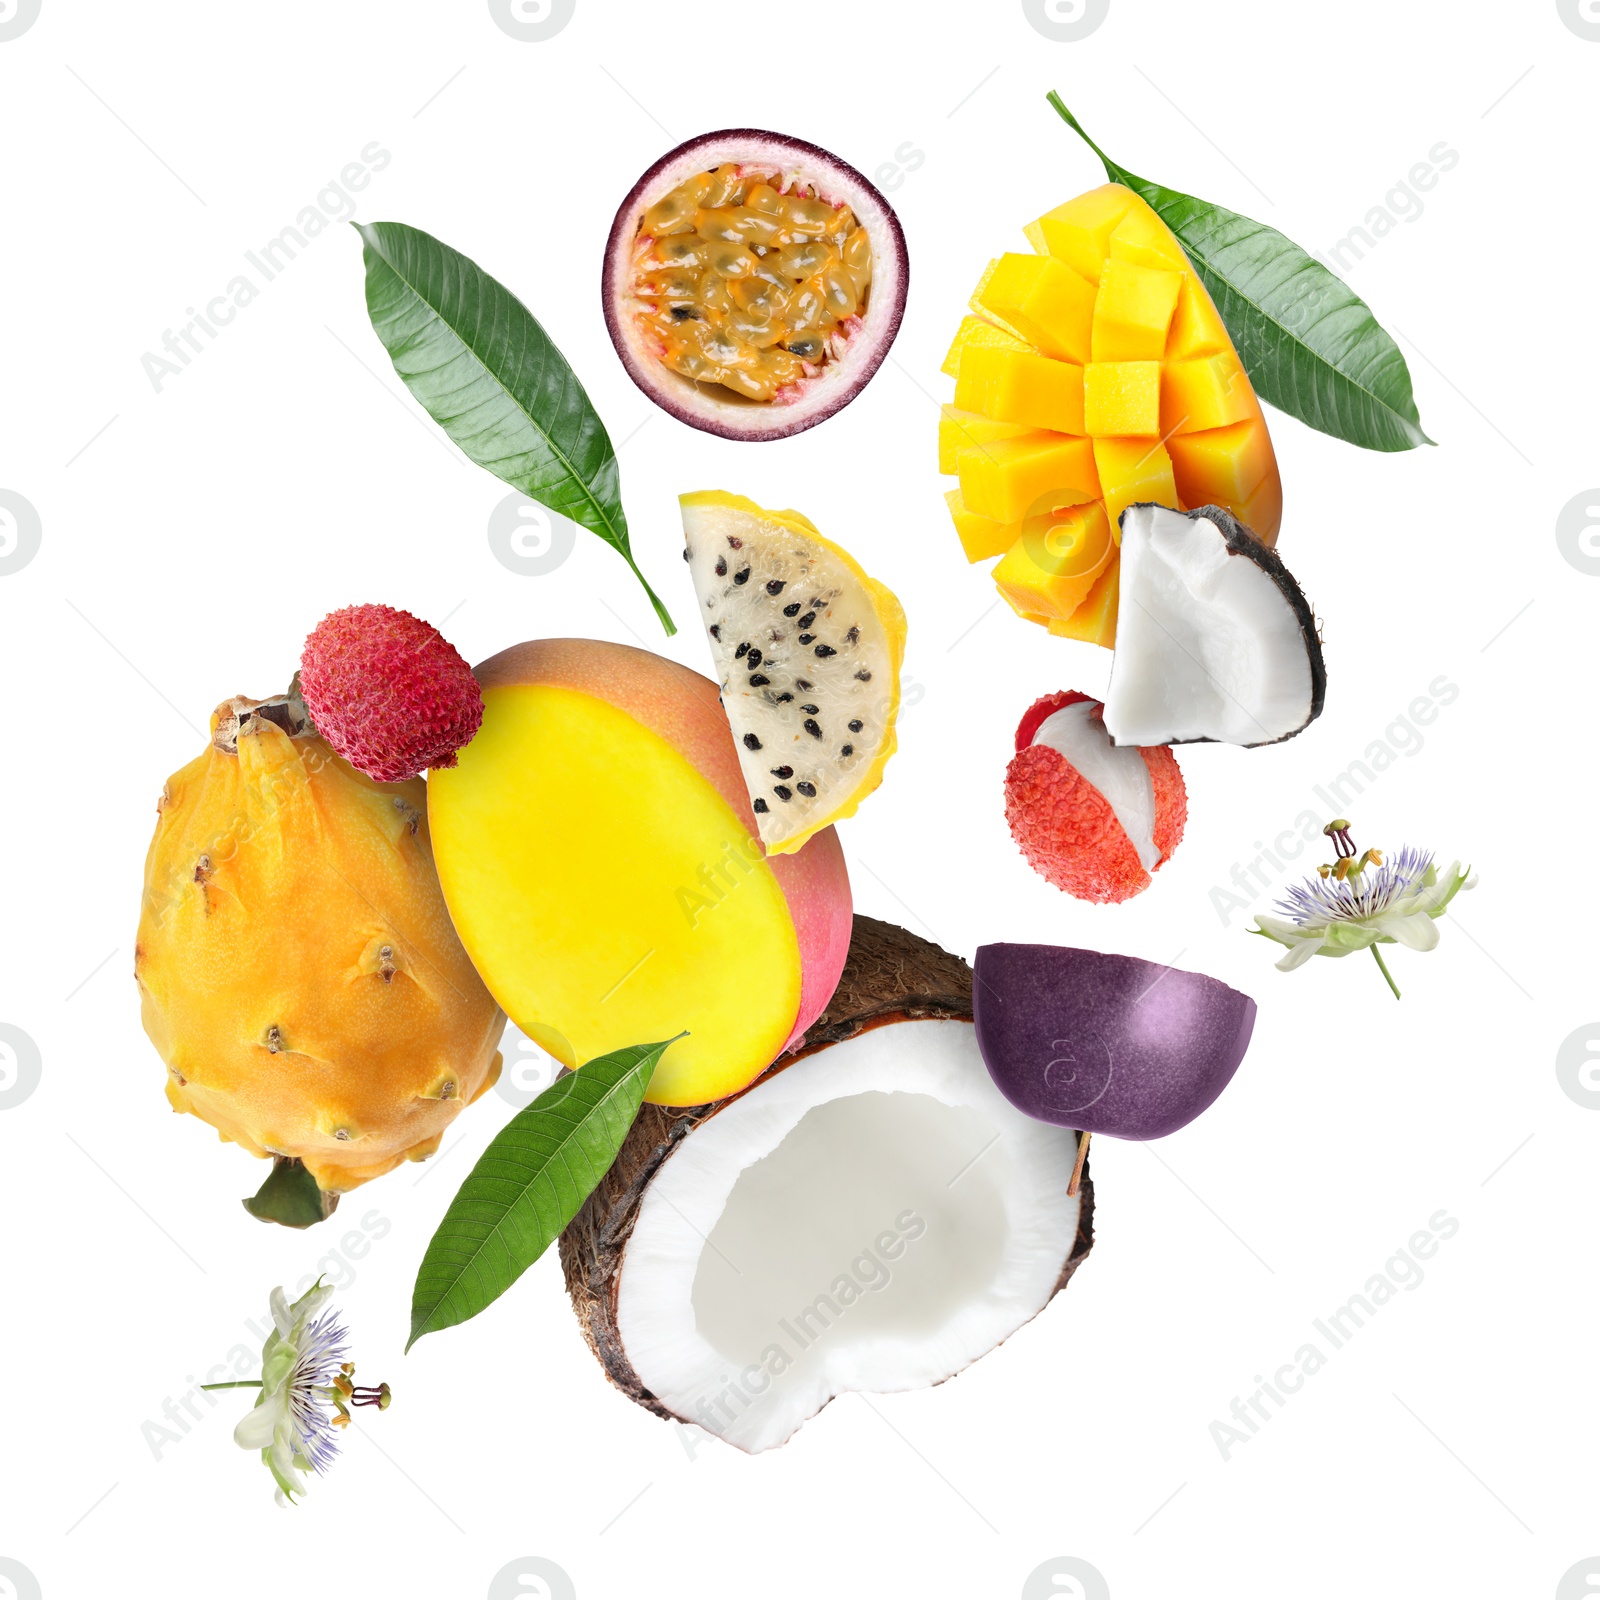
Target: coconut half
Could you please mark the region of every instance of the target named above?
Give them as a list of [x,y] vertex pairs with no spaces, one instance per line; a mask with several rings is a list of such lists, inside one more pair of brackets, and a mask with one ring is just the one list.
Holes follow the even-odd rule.
[[1129,506],[1121,516],[1121,578],[1115,651],[1104,711],[1105,727],[1118,745],[1147,746],[1202,741],[1254,746],[1282,741],[1303,730],[1323,709],[1327,675],[1312,607],[1276,553],[1224,509],[1209,505],[1184,514],[1150,502]]
[[1078,1146],[1075,1133],[1025,1117],[1000,1094],[984,1065],[972,1023],[971,971],[966,963],[898,927],[857,916],[848,963],[832,1003],[798,1050],[738,1097],[698,1109],[645,1106],[613,1167],[560,1240],[565,1277],[583,1332],[614,1384],[658,1416],[690,1422],[751,1453],[777,1447],[840,1392],[896,1392],[940,1383],[992,1349],[1047,1305],[1092,1245],[1092,1189],[1085,1178],[1073,1199],[1066,1192]]
[[[606,246],[602,286],[604,315],[610,337],[631,379],[654,401],[689,426],[733,440],[782,439],[816,425],[849,403],[881,365],[899,329],[904,310],[909,273],[905,238],[897,217],[879,190],[854,168],[815,144],[762,130],[726,129],[696,137],[668,152],[642,175],[618,209]],[[762,177],[781,194],[807,190],[830,205],[847,205],[866,234],[871,252],[871,290],[847,329],[832,341],[828,359],[770,400],[748,400],[718,383],[697,382],[665,366],[641,313],[646,308],[634,288],[641,227],[646,211],[688,179],[729,163]]]

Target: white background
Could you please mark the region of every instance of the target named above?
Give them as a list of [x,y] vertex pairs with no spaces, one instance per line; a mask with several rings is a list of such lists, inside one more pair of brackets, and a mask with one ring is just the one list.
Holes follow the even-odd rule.
[[[1087,40],[1048,41],[1015,4],[675,9],[584,0],[557,38],[518,43],[476,5],[44,4],[36,24],[0,46],[4,211],[0,483],[39,511],[40,553],[0,581],[0,652],[9,702],[0,1019],[37,1042],[43,1079],[0,1117],[0,1549],[45,1595],[481,1594],[518,1557],[558,1562],[578,1595],[1014,1595],[1052,1557],[1092,1562],[1113,1596],[1552,1595],[1572,1564],[1596,1554],[1594,1168],[1600,1113],[1561,1090],[1557,1048],[1600,1013],[1593,972],[1594,627],[1600,582],[1557,550],[1557,514],[1599,476],[1593,403],[1597,43],[1565,26],[1556,3],[1326,6],[1121,0]],[[638,640],[702,668],[701,638],[664,639],[620,561],[590,538],[551,576],[515,577],[492,556],[485,527],[505,488],[448,448],[399,384],[365,318],[358,238],[332,225],[159,394],[140,362],[373,140],[393,156],[358,199],[362,219],[404,219],[462,248],[519,293],[554,334],[611,427],[639,559],[681,621],[693,622],[673,497],[718,486],[807,512],[904,599],[916,702],[882,790],[842,832],[859,905],[964,953],[1000,937],[1092,945],[1207,970],[1257,997],[1261,1021],[1237,1082],[1205,1119],[1154,1147],[1097,1142],[1098,1247],[1048,1313],[954,1382],[925,1393],[838,1401],[782,1450],[754,1459],[650,1417],[611,1391],[578,1335],[552,1254],[481,1318],[402,1353],[413,1271],[450,1194],[511,1107],[494,1095],[464,1116],[436,1163],[375,1182],[313,1234],[257,1226],[238,1207],[263,1170],[166,1105],[130,976],[142,861],[163,777],[198,753],[215,703],[282,687],[309,627],[336,605],[383,600],[440,621],[470,660],[540,633]],[[1148,894],[1116,909],[1074,903],[1031,874],[1006,835],[999,790],[1015,719],[1043,691],[1103,687],[1109,656],[1014,621],[959,555],[933,464],[939,363],[979,268],[1039,212],[1103,179],[1090,154],[1043,103],[1052,85],[1130,168],[1271,222],[1314,251],[1344,236],[1443,140],[1460,160],[1348,275],[1406,350],[1433,450],[1369,455],[1272,415],[1289,505],[1279,547],[1323,618],[1331,683],[1325,717],[1284,747],[1187,749],[1188,837]],[[693,433],[653,409],[619,368],[599,315],[599,250],[614,207],[640,171],[683,136],[749,122],[817,140],[882,181],[910,236],[912,296],[893,358],[849,410],[798,440],[749,447]],[[1432,955],[1395,951],[1399,1005],[1368,960],[1321,961],[1288,976],[1212,895],[1376,740],[1402,751],[1348,808],[1362,844],[1421,843],[1479,868]],[[337,1471],[291,1512],[228,1433],[247,1397],[226,1395],[157,1457],[142,1426],[239,1341],[272,1287],[323,1268],[339,1283],[365,1378],[394,1383],[396,1407],[353,1428]],[[1208,1430],[1442,1208],[1458,1233],[1258,1434],[1224,1460]],[[1459,692],[1414,739],[1395,719],[1441,678]],[[1046,1573],[1027,1594],[1086,1592]]]

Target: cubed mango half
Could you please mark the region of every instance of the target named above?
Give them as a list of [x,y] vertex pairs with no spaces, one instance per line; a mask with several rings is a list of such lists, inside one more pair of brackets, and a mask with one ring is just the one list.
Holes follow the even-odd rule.
[[[968,559],[999,558],[993,574],[1011,609],[1060,636],[1112,645],[1117,625],[1119,514],[1135,501],[1155,501],[1181,510],[1210,502],[1227,508],[1267,543],[1275,541],[1282,515],[1282,486],[1261,408],[1216,307],[1176,236],[1143,198],[1123,185],[1107,184],[1047,211],[1024,228],[1036,256],[1000,256],[984,275],[943,369],[958,380],[957,407],[946,408],[940,423],[940,469],[955,472],[961,485],[948,499]],[[1062,558],[1041,560],[1022,535],[1041,516],[1049,526],[1085,525],[1103,516],[1110,538],[1107,560],[1085,591],[1080,568]]]

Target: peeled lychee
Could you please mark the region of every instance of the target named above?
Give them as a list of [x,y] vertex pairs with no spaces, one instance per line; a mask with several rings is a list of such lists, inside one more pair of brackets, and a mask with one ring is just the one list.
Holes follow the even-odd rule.
[[480,688],[466,661],[434,627],[409,613],[382,605],[370,604],[346,608],[328,615],[306,640],[299,675],[300,692],[318,732],[354,768],[379,782],[395,782],[417,777],[427,768],[455,766],[456,752],[473,738],[483,719]]
[[1122,901],[1144,890],[1181,840],[1186,816],[1186,790],[1170,748],[1115,746],[1105,728],[1102,704],[1079,692],[1061,692],[1038,699],[1018,724],[1015,755],[1008,766],[1005,781],[1006,816],[1015,841],[1033,869],[1057,887],[1078,898],[1101,903]]

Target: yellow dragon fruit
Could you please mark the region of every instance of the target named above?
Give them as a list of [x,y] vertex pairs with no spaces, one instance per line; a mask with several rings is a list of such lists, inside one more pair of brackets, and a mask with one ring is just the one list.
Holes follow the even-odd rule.
[[216,709],[209,748],[167,781],[147,862],[135,957],[144,1027],[168,1068],[167,1095],[174,1109],[196,1115],[256,1156],[299,1159],[326,1195],[335,1195],[434,1152],[453,1117],[496,1080],[505,1018],[471,965],[446,910],[433,863],[423,779],[379,784],[357,773],[317,735],[296,692],[261,702],[235,696]]

